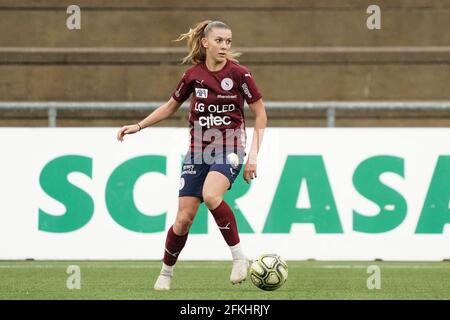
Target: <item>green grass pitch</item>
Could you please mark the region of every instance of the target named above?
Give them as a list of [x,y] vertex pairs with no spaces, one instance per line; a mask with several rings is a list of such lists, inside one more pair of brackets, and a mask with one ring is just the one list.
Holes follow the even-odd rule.
[[[172,300],[185,299],[189,300],[198,299],[242,300],[253,299],[261,300],[284,299],[288,300],[313,299],[450,299],[450,262],[397,262],[369,261],[359,262],[301,261],[287,261],[289,268],[289,276],[284,286],[276,291],[266,292],[255,287],[248,278],[246,282],[234,286],[229,283],[231,261],[179,261],[175,269],[171,290],[167,292],[157,292],[153,290],[153,285],[160,269],[161,262],[157,261],[0,261],[0,299],[157,299]],[[76,265],[80,267],[81,289],[67,289],[66,282],[70,275],[66,272],[69,265]],[[381,272],[381,289],[368,289],[367,281],[371,274],[366,270],[369,265],[377,265]]]

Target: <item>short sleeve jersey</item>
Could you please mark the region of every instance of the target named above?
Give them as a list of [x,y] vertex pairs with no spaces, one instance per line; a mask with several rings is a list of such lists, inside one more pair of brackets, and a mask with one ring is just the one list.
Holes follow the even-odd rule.
[[232,146],[244,149],[246,141],[244,111],[244,100],[249,104],[259,100],[262,96],[247,68],[229,59],[221,70],[215,72],[209,71],[204,63],[196,64],[187,70],[171,96],[180,103],[186,100],[192,95],[189,111],[189,122],[191,141],[191,152],[196,144],[201,145],[202,149],[213,142],[227,146]]

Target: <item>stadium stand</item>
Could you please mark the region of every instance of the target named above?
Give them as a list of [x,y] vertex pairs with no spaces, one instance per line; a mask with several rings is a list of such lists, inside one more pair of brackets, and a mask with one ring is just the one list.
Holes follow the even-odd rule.
[[[205,19],[224,20],[232,27],[234,34],[234,47],[243,54],[240,60],[250,68],[267,101],[367,101],[450,101],[450,35],[448,31],[450,18],[450,0],[342,1],[309,0],[211,1],[196,0],[187,2],[155,0],[104,1],[96,0],[77,0],[81,10],[82,30],[66,29],[67,7],[73,2],[53,0],[0,0],[0,100],[9,103],[32,101],[87,102],[150,102],[167,100],[184,69],[178,62],[185,52],[184,45],[171,41],[194,23]],[[336,110],[335,126],[450,126],[450,109],[411,109],[369,110],[362,107],[356,109]],[[115,126],[144,117],[149,112],[144,110],[58,110],[58,126]],[[327,125],[327,110],[269,108],[269,126],[293,126],[314,127]],[[0,126],[48,126],[48,111],[0,108]],[[369,30],[366,26],[366,7],[371,4],[379,4],[382,12],[382,30]],[[185,126],[186,112],[179,112],[177,116],[160,124],[164,126]]]

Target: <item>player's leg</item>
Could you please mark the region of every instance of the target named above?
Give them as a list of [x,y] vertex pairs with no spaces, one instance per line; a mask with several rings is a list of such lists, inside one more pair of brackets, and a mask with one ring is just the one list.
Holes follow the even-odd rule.
[[202,196],[202,190],[204,181],[209,169],[208,165],[201,163],[196,163],[193,154],[189,153],[185,157],[182,168],[179,191],[179,207],[174,225],[170,227],[167,234],[164,253],[163,264],[160,275],[154,287],[157,290],[166,290],[170,289],[170,283],[173,273],[173,269],[178,257],[186,242],[188,233],[198,209]]
[[165,244],[165,248],[162,268],[159,276],[154,286],[154,290],[169,290],[171,281],[173,274],[173,269],[181,251],[184,247],[187,239],[189,230],[192,224],[198,209],[200,202],[200,198],[191,196],[183,196],[179,198],[179,206],[175,222],[168,230]]
[[212,214],[225,240],[229,246],[233,259],[233,266],[230,281],[234,284],[239,283],[245,280],[247,276],[249,263],[247,258],[243,252],[240,243],[236,220],[232,211],[228,204],[223,199],[223,195],[229,188],[234,179],[231,180],[221,172],[215,171],[218,166],[212,166],[211,169],[206,178],[203,187],[203,199],[206,205]]

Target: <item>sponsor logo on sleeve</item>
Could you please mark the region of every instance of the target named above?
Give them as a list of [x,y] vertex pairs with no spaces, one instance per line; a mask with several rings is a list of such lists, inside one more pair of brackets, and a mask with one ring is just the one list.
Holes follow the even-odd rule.
[[251,98],[252,100],[252,94],[251,94],[247,84],[245,83],[244,82],[241,86],[244,92],[250,100]]
[[175,95],[178,99],[180,96],[180,91],[183,87],[184,86],[184,82],[185,81],[181,82],[180,86],[176,89],[175,94]]

